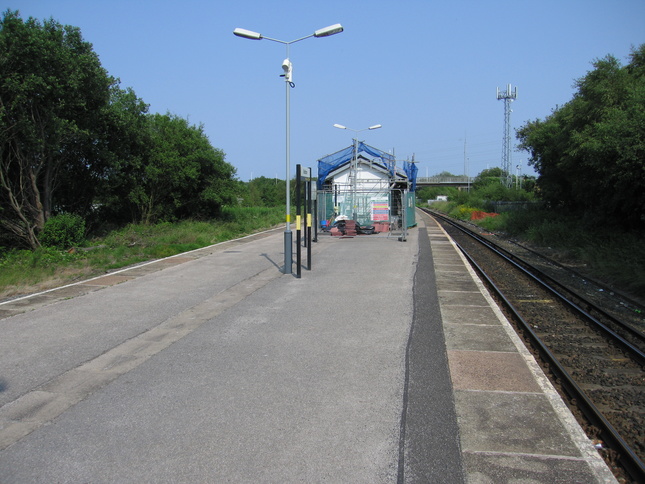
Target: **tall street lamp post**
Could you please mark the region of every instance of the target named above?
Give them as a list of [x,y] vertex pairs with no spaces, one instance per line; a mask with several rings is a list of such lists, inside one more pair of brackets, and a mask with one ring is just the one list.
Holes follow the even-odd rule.
[[380,124],[374,125],[367,128],[357,130],[355,129],[349,128],[339,124],[334,124],[333,126],[339,129],[349,130],[355,132],[354,143],[354,148],[352,168],[354,176],[352,187],[353,191],[353,220],[357,222],[357,194],[358,172],[358,144],[357,133],[362,131],[378,129],[382,127]]
[[292,80],[292,64],[289,58],[289,49],[291,44],[312,37],[327,37],[342,32],[344,28],[339,24],[335,24],[328,27],[317,30],[312,34],[292,41],[284,41],[267,37],[255,32],[240,28],[236,28],[233,33],[237,36],[248,39],[255,40],[260,40],[264,39],[283,44],[286,46],[286,58],[282,64],[284,74],[286,90],[286,226],[284,234],[284,274],[292,274],[292,234],[290,226],[291,220],[290,212],[291,208],[290,193],[290,88],[295,86]]

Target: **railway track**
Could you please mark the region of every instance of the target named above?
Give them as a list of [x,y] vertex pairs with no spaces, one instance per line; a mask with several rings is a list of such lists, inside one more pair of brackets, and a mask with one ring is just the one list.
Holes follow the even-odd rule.
[[624,482],[645,482],[645,342],[643,312],[636,302],[623,298],[617,303],[615,297],[600,299],[598,295],[606,296],[613,292],[585,280],[565,267],[535,253],[530,255],[527,250],[513,250],[494,242],[492,234],[483,234],[469,229],[463,224],[433,212],[425,211],[440,223],[488,284],[517,330],[569,405],[581,424],[615,473]]

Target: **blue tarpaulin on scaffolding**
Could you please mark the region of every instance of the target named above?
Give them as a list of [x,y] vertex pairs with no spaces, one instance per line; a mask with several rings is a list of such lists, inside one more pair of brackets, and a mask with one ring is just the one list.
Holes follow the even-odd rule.
[[[347,162],[352,160],[354,152],[354,145],[326,156],[318,160],[318,178],[317,185],[318,189],[322,189],[325,181],[330,172]],[[368,145],[363,142],[359,142],[357,147],[358,155],[365,153],[374,158],[373,161],[382,164],[387,170],[393,177],[396,169],[394,156],[388,153]]]
[[406,161],[404,163],[404,170],[407,176],[410,183],[410,191],[415,193],[416,189],[416,185],[417,175],[418,169],[415,163]]

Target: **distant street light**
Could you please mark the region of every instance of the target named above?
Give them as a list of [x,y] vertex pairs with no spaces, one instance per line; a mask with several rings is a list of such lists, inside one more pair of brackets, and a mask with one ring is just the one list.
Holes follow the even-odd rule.
[[290,88],[296,87],[292,80],[292,64],[289,58],[289,45],[311,37],[326,37],[343,32],[343,27],[339,24],[335,24],[330,26],[317,30],[313,34],[288,42],[266,37],[256,32],[240,28],[236,28],[233,33],[237,36],[248,39],[255,40],[265,39],[286,45],[286,58],[282,64],[286,86],[286,226],[284,234],[284,274],[292,274],[292,234],[290,226],[290,127]]
[[[353,140],[353,152],[352,169],[354,176],[354,180],[352,186],[353,190],[353,199],[352,203],[353,207],[353,220],[357,222],[357,200],[358,166],[358,144],[357,133]],[[338,124],[334,124],[333,126],[339,129],[350,130],[356,133],[363,131],[369,130],[373,130],[381,128],[383,126],[380,124],[374,125],[367,128],[357,130]]]

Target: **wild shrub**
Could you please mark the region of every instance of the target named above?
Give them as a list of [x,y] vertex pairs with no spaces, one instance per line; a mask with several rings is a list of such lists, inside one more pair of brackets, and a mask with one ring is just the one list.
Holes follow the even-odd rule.
[[85,222],[83,218],[77,215],[71,214],[59,214],[48,219],[44,226],[43,230],[39,237],[39,241],[43,246],[56,248],[64,250],[82,244],[85,238]]
[[585,245],[586,241],[586,236],[584,231],[572,224],[570,220],[566,219],[560,219],[550,218],[530,227],[526,234],[528,239],[540,245],[551,246],[566,248],[573,248]]
[[507,221],[509,213],[503,213],[493,217],[489,216],[483,218],[475,222],[476,224],[485,229],[494,232],[506,232]]
[[471,206],[459,205],[450,212],[450,215],[461,220],[469,221],[473,212],[480,210]]
[[512,235],[521,235],[525,234],[533,227],[538,227],[546,220],[552,218],[548,212],[541,210],[528,210],[524,209],[521,210],[506,212],[504,220],[505,224],[505,231]]
[[593,239],[595,243],[580,248],[579,256],[582,261],[589,266],[604,280],[628,290],[635,294],[641,294],[645,293],[645,252],[645,247],[642,243],[642,234],[614,232],[610,234],[597,234]]

